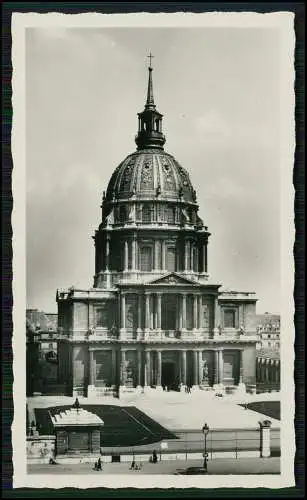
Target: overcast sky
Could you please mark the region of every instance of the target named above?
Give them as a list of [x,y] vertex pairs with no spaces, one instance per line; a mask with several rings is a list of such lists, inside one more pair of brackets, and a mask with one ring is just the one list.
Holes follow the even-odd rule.
[[137,113],[143,110],[147,84],[146,56],[150,50],[154,54],[153,65],[154,94],[158,110],[164,115],[165,150],[174,156],[188,171],[198,195],[199,213],[212,234],[209,243],[209,271],[213,279],[228,287],[242,291],[255,291],[259,299],[256,311],[280,313],[280,151],[279,128],[280,47],[277,29],[216,28],[160,29],[52,29],[27,29],[26,48],[26,158],[27,180],[27,306],[56,313],[56,289],[69,286],[88,287],[93,285],[94,263],[94,244],[91,237],[99,225],[101,196],[115,167],[135,148],[134,137],[137,130]]

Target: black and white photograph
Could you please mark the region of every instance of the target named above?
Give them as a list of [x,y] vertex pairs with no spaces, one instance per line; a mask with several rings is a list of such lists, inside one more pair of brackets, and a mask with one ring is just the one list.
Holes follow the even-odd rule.
[[293,170],[295,145],[294,102],[294,34],[292,13],[254,14],[237,13],[189,14],[65,15],[51,14],[17,14],[13,21],[13,171],[14,291],[14,423],[12,428],[15,460],[14,481],[20,486],[59,488],[99,486],[170,487],[281,487],[294,485],[294,355]]

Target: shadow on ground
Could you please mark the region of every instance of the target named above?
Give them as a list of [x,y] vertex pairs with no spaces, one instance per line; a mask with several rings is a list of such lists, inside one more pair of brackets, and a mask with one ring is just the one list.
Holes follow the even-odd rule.
[[[178,439],[176,435],[166,429],[135,407],[124,407],[109,405],[81,405],[87,410],[97,415],[104,421],[104,425],[101,431],[101,446],[106,447],[117,447],[145,445],[161,441],[162,440]],[[42,435],[52,435],[54,432],[51,417],[52,416],[72,407],[71,406],[60,406],[45,408],[35,408],[35,413],[36,421],[39,425],[39,433]]]

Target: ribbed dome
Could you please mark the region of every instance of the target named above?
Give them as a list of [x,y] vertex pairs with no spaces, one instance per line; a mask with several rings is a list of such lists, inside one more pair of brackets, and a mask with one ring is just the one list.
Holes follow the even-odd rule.
[[106,201],[127,199],[132,196],[143,199],[145,198],[176,199],[180,198],[184,201],[191,202],[196,202],[196,195],[187,172],[175,159],[175,158],[163,150],[151,149],[144,149],[131,154],[117,167],[112,176],[109,183],[106,194]]

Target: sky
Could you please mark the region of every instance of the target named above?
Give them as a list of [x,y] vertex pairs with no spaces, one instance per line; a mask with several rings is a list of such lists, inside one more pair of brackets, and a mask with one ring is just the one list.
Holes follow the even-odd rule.
[[211,232],[208,254],[210,279],[234,290],[256,292],[258,298],[257,313],[280,313],[280,42],[277,29],[269,28],[57,28],[26,29],[26,221],[27,307],[56,313],[56,289],[70,287],[93,287],[94,261],[94,242],[92,237],[100,222],[102,193],[106,188],[113,171],[122,160],[136,149],[134,138],[137,131],[137,113],[143,110],[147,87],[147,54],[152,51],[154,94],[157,108],[163,115],[163,130],[166,137],[165,150],[172,155],[187,169],[198,196],[199,214]]

